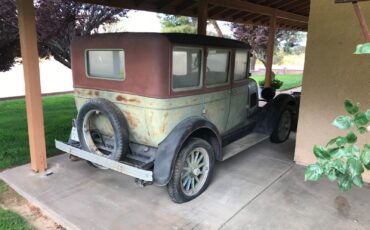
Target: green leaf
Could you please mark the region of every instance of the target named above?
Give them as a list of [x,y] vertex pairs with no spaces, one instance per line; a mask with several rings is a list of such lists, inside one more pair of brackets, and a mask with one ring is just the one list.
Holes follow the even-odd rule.
[[364,127],[360,127],[359,126],[358,131],[360,134],[364,134],[367,133],[367,129]]
[[330,155],[327,149],[323,147],[316,145],[314,145],[314,147],[313,151],[318,160],[321,160],[330,159]]
[[354,114],[358,112],[359,110],[359,104],[357,103],[356,105],[352,103],[354,102],[350,101],[352,100],[346,99],[344,103],[346,111],[351,114]]
[[355,156],[360,153],[360,151],[359,147],[355,144],[352,144],[348,146],[345,150],[347,152],[347,156]]
[[352,186],[352,182],[351,178],[347,175],[343,175],[343,174],[339,176],[338,185],[340,190],[344,192],[348,191],[350,190]]
[[346,142],[350,143],[351,144],[355,143],[357,141],[357,137],[352,131],[348,133],[346,137]]
[[358,175],[360,176],[356,176],[352,178],[353,183],[357,186],[361,188],[362,188],[364,183],[362,177],[363,176]]
[[346,164],[341,160],[337,159],[333,161],[332,162],[332,167],[338,171],[343,174],[345,174],[346,170]]
[[318,164],[312,164],[308,166],[305,171],[305,181],[315,181],[319,180],[322,176],[324,172],[323,168]]
[[336,145],[340,147],[343,146],[347,143],[347,139],[344,137],[338,137],[336,141]]
[[367,149],[366,144],[360,156],[360,159],[362,163],[365,167],[366,169],[370,170],[370,148],[368,148]]
[[347,149],[346,149],[342,147],[343,148],[339,148],[333,149],[333,152],[330,152],[332,157],[337,158],[347,158],[354,157],[354,153],[353,155],[352,153],[347,151]]
[[352,177],[353,179],[356,176],[360,176],[364,171],[364,169],[360,160],[355,158],[351,158],[347,161],[347,165],[348,171]]
[[340,116],[338,117],[334,120],[332,124],[336,127],[343,130],[346,129],[348,129],[352,127],[353,125],[353,121],[351,117],[349,116]]
[[358,113],[355,116],[354,121],[357,126],[363,126],[368,125],[366,124],[370,121],[367,118],[366,114],[362,112]]
[[327,143],[326,147],[330,145],[331,145],[335,144],[338,138],[339,138],[341,137],[336,137],[332,139]]
[[367,110],[365,114],[366,114],[367,119],[370,121],[370,109],[368,110]]
[[335,138],[334,138],[328,142],[326,146],[327,146],[335,144],[340,147],[346,144],[347,143],[347,139],[344,137],[339,136]]
[[335,169],[331,169],[327,174],[328,179],[332,182],[336,180],[336,178],[337,178]]

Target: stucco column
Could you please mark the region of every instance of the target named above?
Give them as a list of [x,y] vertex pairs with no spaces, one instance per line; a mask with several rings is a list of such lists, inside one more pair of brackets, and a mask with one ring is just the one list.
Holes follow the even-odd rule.
[[29,143],[32,169],[37,172],[43,172],[47,168],[44,126],[40,80],[39,62],[39,58],[37,46],[37,40],[36,25],[34,4],[32,0],[17,0],[17,4],[21,50],[24,74],[26,99],[27,119],[28,127]]

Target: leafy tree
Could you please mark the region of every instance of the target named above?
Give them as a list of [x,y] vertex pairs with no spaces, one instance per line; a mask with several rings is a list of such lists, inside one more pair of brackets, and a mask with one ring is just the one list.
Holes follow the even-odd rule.
[[[197,32],[197,19],[195,18],[183,16],[167,15],[160,15],[157,17],[159,17],[161,25],[161,32],[187,33],[196,34]],[[209,35],[221,37],[223,37],[222,31],[221,30],[216,20],[208,20],[207,23],[213,26],[215,30],[215,34],[209,33]]]
[[[34,3],[36,10],[37,31],[38,37],[38,44],[40,57],[49,57],[51,54],[57,61],[70,68],[70,53],[69,48],[71,40],[74,36],[81,36],[96,33],[101,25],[114,22],[126,15],[127,10],[97,5],[79,3],[71,0],[35,0]],[[16,9],[15,0],[0,0],[1,7],[0,10],[0,71],[8,71],[14,64],[17,57],[20,57],[20,53],[18,27],[17,13]]]
[[[268,43],[269,27],[238,24],[232,23],[231,27],[234,37],[238,40],[244,41],[249,43],[252,47],[253,52],[254,56],[258,58],[266,66],[267,51]],[[300,51],[303,49],[296,49],[303,40],[305,34],[301,32],[295,31],[290,31],[278,29],[276,34],[275,47],[275,53],[279,54],[281,50],[280,54],[285,53],[291,54],[296,52],[296,50]]]
[[190,33],[194,34],[197,33],[197,21],[195,18],[183,16],[167,15],[160,15],[157,17],[159,17],[161,25],[161,32],[165,32],[186,33]]

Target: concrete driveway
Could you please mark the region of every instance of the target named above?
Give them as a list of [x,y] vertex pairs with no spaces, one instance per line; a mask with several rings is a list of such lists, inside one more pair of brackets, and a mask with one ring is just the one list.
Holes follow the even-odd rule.
[[207,191],[198,198],[188,203],[180,205],[172,203],[167,195],[166,188],[153,186],[142,188],[135,186],[133,178],[110,171],[102,171],[91,167],[82,161],[70,162],[65,154],[49,159],[50,170],[55,174],[48,176],[40,175],[32,173],[28,164],[0,173],[1,178],[32,203],[40,208],[62,225],[70,229],[212,229],[356,229],[369,229],[370,187],[362,189],[355,188],[349,193],[340,193],[335,184],[324,181],[317,183],[307,183],[303,181],[304,168],[293,164],[293,156],[295,139],[291,138],[286,143],[279,145],[272,144],[266,141],[224,162],[217,164],[214,179]]

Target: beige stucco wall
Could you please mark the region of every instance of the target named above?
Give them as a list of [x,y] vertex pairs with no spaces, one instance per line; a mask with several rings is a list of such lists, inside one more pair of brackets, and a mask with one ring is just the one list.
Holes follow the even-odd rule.
[[[351,4],[334,4],[334,0],[311,0],[311,10],[309,24],[305,67],[299,120],[297,136],[297,141],[295,153],[295,161],[299,164],[306,165],[316,161],[312,152],[312,148],[314,144],[319,144],[324,145],[332,138],[339,135],[345,135],[345,132],[338,130],[330,124],[337,115],[345,114],[343,106],[343,102],[345,98],[350,98],[361,103],[363,109],[370,109],[370,55],[364,55],[358,56],[353,54],[356,44],[365,42]],[[370,3],[360,3],[369,22],[370,24]],[[365,181],[370,182],[370,172],[365,175]],[[370,144],[370,133],[364,138]]]

